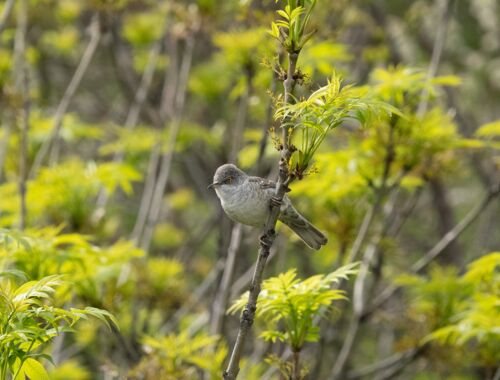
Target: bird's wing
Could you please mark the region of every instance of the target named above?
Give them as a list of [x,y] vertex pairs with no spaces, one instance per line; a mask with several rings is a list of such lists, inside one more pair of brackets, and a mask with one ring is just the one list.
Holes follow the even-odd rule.
[[259,177],[252,176],[248,178],[250,182],[255,182],[259,184],[261,189],[275,189],[276,187],[276,182],[271,180],[266,179]]

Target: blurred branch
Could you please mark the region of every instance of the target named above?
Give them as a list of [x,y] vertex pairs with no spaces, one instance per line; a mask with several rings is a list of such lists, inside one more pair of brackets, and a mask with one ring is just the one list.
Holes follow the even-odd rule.
[[144,227],[144,231],[140,240],[140,247],[147,251],[149,249],[153,233],[161,212],[161,203],[170,174],[171,165],[178,133],[181,127],[183,110],[186,97],[188,79],[192,61],[194,46],[196,29],[187,38],[179,72],[179,79],[174,104],[172,120],[170,127],[166,151],[162,156],[159,168],[159,175],[154,187],[147,219]]
[[232,228],[230,244],[228,250],[223,273],[219,289],[217,291],[215,299],[212,306],[212,312],[210,328],[210,333],[216,335],[221,333],[223,326],[224,318],[227,307],[232,282],[234,275],[234,271],[236,262],[236,258],[242,239],[242,224],[236,223]]
[[225,259],[219,259],[214,266],[210,272],[205,277],[204,281],[192,292],[192,296],[184,303],[182,307],[178,309],[172,317],[164,324],[160,330],[160,333],[165,333],[173,329],[175,325],[181,318],[189,313],[194,306],[198,306],[205,295],[217,279],[219,274],[224,267],[225,263]]
[[3,11],[1,15],[0,16],[0,34],[2,33],[4,29],[12,10],[15,0],[6,0],[3,7]]
[[27,0],[20,0],[18,14],[18,25],[16,30],[15,45],[15,68],[16,84],[22,95],[22,122],[20,130],[20,145],[19,168],[19,186],[20,204],[19,229],[24,230],[26,223],[26,217],[27,213],[26,206],[26,192],[28,149],[28,137],[30,109],[30,102],[28,68],[26,58],[27,13],[28,11]]
[[[441,7],[438,19],[437,30],[432,52],[431,61],[428,67],[427,78],[428,85],[424,87],[421,96],[421,100],[417,109],[417,116],[422,117],[427,110],[428,106],[430,81],[436,76],[446,37],[446,33],[453,6],[455,0],[445,0]],[[435,1],[439,4],[439,0]]]
[[401,363],[402,362],[407,363],[408,360],[415,357],[422,351],[422,347],[417,348],[412,348],[405,351],[401,353],[397,353],[376,363],[367,366],[347,373],[347,379],[355,379],[366,376],[372,375],[380,371],[385,370]]
[[[138,122],[141,111],[146,100],[148,91],[151,85],[154,73],[157,65],[161,50],[162,44],[162,39],[156,41],[150,51],[147,61],[141,80],[134,97],[133,103],[129,109],[125,122],[124,127],[126,130],[130,130],[134,128]],[[97,209],[104,209],[107,203],[109,196],[103,187],[99,192],[96,204]],[[113,157],[113,162],[119,163],[123,162],[125,154],[124,150],[120,150],[115,153]]]
[[256,167],[256,174],[261,175],[263,170],[262,166],[269,137],[269,132],[273,124],[273,112],[274,104],[273,97],[276,91],[277,84],[278,80],[275,73],[273,73],[271,83],[270,93],[271,92],[266,110],[266,117],[263,126],[262,131],[262,135],[261,139],[259,143],[259,150]]
[[90,40],[84,52],[77,68],[57,108],[54,118],[54,125],[48,137],[43,143],[35,157],[35,158],[28,177],[32,178],[36,175],[51,148],[54,156],[57,156],[59,147],[58,141],[60,132],[62,126],[63,118],[74,95],[83,77],[86,72],[99,44],[101,36],[99,16],[97,13],[93,15],[90,25]]
[[[500,184],[497,185],[490,189],[490,190],[479,203],[452,229],[445,234],[438,243],[411,266],[409,271],[412,273],[417,273],[422,270],[448,247],[451,242],[452,242],[473,223],[486,208],[489,204],[500,192]],[[366,311],[363,315],[364,318],[375,311],[391,297],[400,287],[395,285],[390,285],[375,298],[369,310]]]
[[11,112],[5,112],[5,123],[3,127],[3,133],[2,138],[0,142],[0,182],[3,178],[3,175],[5,159],[8,149],[9,141],[11,133],[12,126],[15,122],[15,118],[11,114]]

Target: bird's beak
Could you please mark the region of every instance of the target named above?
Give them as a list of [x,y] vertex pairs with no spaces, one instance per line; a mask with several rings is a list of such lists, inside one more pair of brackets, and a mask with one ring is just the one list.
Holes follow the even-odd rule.
[[220,182],[215,182],[211,184],[206,188],[208,189],[212,189],[221,184]]

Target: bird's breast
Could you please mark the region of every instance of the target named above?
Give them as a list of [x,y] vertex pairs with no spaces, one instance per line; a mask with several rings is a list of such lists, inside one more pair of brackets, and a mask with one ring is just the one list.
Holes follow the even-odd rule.
[[221,205],[228,216],[232,219],[240,223],[253,226],[260,227],[264,226],[269,213],[269,198],[265,192],[259,189],[254,188],[250,186],[243,186],[232,194],[221,197]]

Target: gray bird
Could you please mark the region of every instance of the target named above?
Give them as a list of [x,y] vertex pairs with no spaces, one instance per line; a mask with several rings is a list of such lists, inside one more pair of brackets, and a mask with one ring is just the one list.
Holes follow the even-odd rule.
[[[240,223],[256,227],[264,227],[270,212],[270,203],[275,194],[276,183],[262,178],[248,175],[233,164],[224,164],[217,169],[214,175],[213,183],[207,187],[214,189],[221,202],[222,207],[226,214],[233,220]],[[316,250],[327,243],[327,237],[301,215],[293,206],[286,194],[280,206],[279,220],[291,228],[304,242],[308,246]]]

